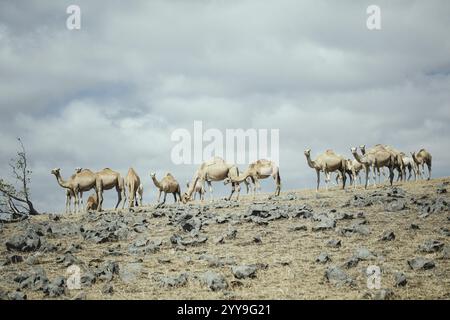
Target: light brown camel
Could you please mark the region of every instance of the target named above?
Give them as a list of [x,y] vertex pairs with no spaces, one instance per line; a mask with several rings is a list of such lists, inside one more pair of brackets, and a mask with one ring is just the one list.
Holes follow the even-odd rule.
[[[421,149],[417,154],[414,152],[411,153],[412,158],[416,164],[418,169],[419,175],[422,179],[425,174],[425,170],[424,168],[426,163],[428,170],[428,180],[432,179],[431,178],[432,166],[432,156],[427,150],[423,149]],[[422,166],[422,170],[420,170],[420,166]]]
[[140,178],[133,168],[129,168],[126,178],[126,186],[128,189],[128,198],[129,208],[140,205],[142,205],[142,203],[138,203],[138,198],[140,197],[137,197],[139,189],[141,185],[141,183]]
[[123,209],[125,205],[126,199],[125,185],[124,178],[118,172],[114,171],[109,168],[104,169],[95,173],[96,181],[96,189],[98,200],[98,205],[97,210],[98,212],[102,211],[103,197],[103,190],[110,190],[114,188],[117,190],[118,200],[115,209],[117,209],[123,200],[122,209]]
[[366,177],[365,188],[367,188],[369,179],[369,172],[372,167],[374,187],[376,185],[376,172],[378,168],[384,167],[388,167],[389,169],[390,184],[393,185],[393,171],[395,163],[395,159],[392,153],[384,149],[380,148],[371,149],[367,151],[364,155],[360,156],[357,152],[356,148],[352,147],[351,151],[357,161],[362,164],[365,169],[366,173]]
[[[200,183],[200,180],[198,180],[197,183],[194,188],[193,196],[193,200],[197,199],[196,198],[196,194],[198,193],[199,194],[199,198],[202,202],[204,200],[205,190],[204,185]],[[188,190],[189,188],[189,181],[187,181],[186,186]]]
[[320,181],[320,171],[324,172],[325,176],[326,188],[328,191],[328,183],[331,179],[330,176],[331,172],[339,171],[342,177],[343,182],[342,189],[346,188],[345,187],[346,179],[346,160],[342,157],[335,154],[333,150],[328,150],[322,154],[317,157],[314,161],[310,158],[311,149],[306,149],[304,153],[306,157],[308,165],[312,168],[316,170],[317,178],[317,184],[316,191],[320,190],[319,189]]
[[56,178],[59,185],[64,188],[70,190],[69,193],[75,198],[74,209],[75,213],[80,211],[80,195],[84,192],[88,191],[96,187],[96,175],[91,171],[87,169],[84,169],[73,175],[67,180],[64,180],[61,176],[59,168],[54,168],[51,172]]
[[250,178],[253,184],[253,196],[257,195],[256,194],[256,190],[261,190],[261,186],[259,180],[264,179],[271,177],[274,179],[276,185],[275,196],[277,196],[280,194],[281,186],[281,180],[279,172],[279,167],[272,161],[264,159],[260,159],[250,164],[246,170],[241,174],[236,177],[229,177],[225,179],[224,183],[226,184],[232,182],[236,183],[247,182],[247,178]]
[[[225,162],[221,157],[215,157],[211,159],[201,164],[201,165],[194,175],[187,191],[183,195],[182,199],[183,203],[191,200],[191,197],[194,191],[194,188],[199,180],[202,185],[206,181],[207,185],[208,184],[211,197],[211,201],[213,201],[213,191],[211,182],[216,181],[222,181],[227,178],[236,177],[239,175],[239,170],[235,165],[231,165]],[[237,191],[237,200],[239,197],[240,187],[238,183],[232,182],[232,188],[230,196],[226,199],[230,200],[234,192]]]
[[[356,184],[357,180],[359,181],[359,185],[361,185],[361,178],[359,174],[360,172],[363,168],[362,164],[361,164],[354,159],[352,160],[347,158],[346,163],[346,171],[347,175],[350,177],[350,184],[353,185],[354,189],[356,189]],[[343,179],[342,178],[340,173],[339,171],[336,177],[336,181],[337,185],[339,185],[339,181]]]
[[89,196],[86,205],[86,212],[90,211],[91,210],[96,210],[98,206],[98,200],[97,195],[98,194],[94,193],[93,194]]
[[[154,184],[158,189],[159,192],[158,197],[158,203],[157,208],[166,202],[166,197],[168,193],[172,193],[173,194],[175,203],[179,200],[181,200],[181,191],[180,186],[176,179],[174,178],[172,174],[168,173],[167,173],[165,177],[159,181],[156,179],[156,175],[155,173],[151,173],[150,175]],[[163,202],[160,203],[161,192],[164,192],[164,197]],[[178,194],[178,198],[177,200],[177,196]]]

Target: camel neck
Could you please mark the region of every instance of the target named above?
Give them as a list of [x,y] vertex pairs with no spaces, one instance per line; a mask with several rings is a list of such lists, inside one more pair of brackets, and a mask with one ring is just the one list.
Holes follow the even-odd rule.
[[315,162],[311,160],[311,159],[310,155],[306,155],[307,160],[308,164],[311,168],[315,168]]

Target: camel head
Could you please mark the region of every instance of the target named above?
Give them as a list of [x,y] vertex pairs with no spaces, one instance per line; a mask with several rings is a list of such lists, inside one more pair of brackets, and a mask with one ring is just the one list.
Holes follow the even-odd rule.
[[51,174],[55,175],[56,176],[60,175],[60,168],[56,168],[52,170],[51,169]]
[[82,169],[81,167],[77,167],[76,169],[75,167],[75,172],[78,173],[79,173],[83,170]]
[[352,153],[353,154],[357,152],[357,148],[355,147],[351,147],[351,149],[350,149]]
[[157,177],[156,176],[156,173],[152,172],[151,174],[150,172],[150,177],[153,178]]
[[312,149],[306,149],[304,152],[305,156],[310,156],[311,150]]
[[191,199],[187,193],[186,191],[181,197],[181,200],[183,204],[185,204],[189,201],[191,200]]

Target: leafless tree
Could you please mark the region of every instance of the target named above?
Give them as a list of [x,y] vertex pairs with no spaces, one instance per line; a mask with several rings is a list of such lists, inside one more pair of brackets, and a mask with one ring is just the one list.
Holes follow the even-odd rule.
[[29,168],[25,148],[20,138],[17,139],[20,145],[20,149],[17,153],[16,158],[10,160],[9,165],[12,171],[13,182],[10,182],[0,177],[0,212],[8,214],[12,217],[6,221],[13,221],[26,219],[30,215],[35,215],[39,214],[31,202],[30,191],[31,176],[32,172]]

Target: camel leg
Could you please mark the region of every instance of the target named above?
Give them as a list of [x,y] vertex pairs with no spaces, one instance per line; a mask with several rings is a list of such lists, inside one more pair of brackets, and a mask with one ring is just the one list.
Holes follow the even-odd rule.
[[343,169],[342,174],[343,183],[342,187],[343,191],[345,189],[346,181],[347,178],[346,175],[345,171]]
[[87,212],[85,210],[83,199],[83,192],[81,191],[79,193],[80,195],[81,209],[83,212]]
[[232,196],[235,191],[235,187],[236,185],[233,181],[231,184],[231,192],[228,198],[227,199],[228,201],[231,200]]
[[[241,187],[239,183],[238,183],[236,187],[237,196],[236,198],[237,202],[239,199]],[[248,191],[248,186],[246,183],[247,189]]]
[[210,196],[210,200],[212,203],[213,199],[213,192],[212,185],[211,181],[207,181],[208,186],[209,186]]
[[316,192],[320,191],[319,190],[320,180],[320,171],[318,170],[316,170],[317,177],[317,181]]
[[275,177],[274,176],[276,186],[275,195],[275,196],[279,196],[280,195],[281,187],[281,178],[279,174],[279,173],[278,171]]
[[118,194],[118,199],[117,203],[115,207],[116,210],[120,204],[121,200],[122,202],[122,197],[121,192],[118,186],[116,186],[117,196]]
[[173,193],[174,199],[174,203],[178,202],[177,201],[176,193]]
[[432,170],[431,163],[427,163],[428,171],[428,180],[432,179],[431,178],[431,174]]
[[373,182],[375,188],[376,186],[376,169],[377,169],[374,164],[372,168],[373,174]]
[[97,184],[97,194],[98,204],[97,211],[100,212],[102,211],[103,197],[103,186],[101,184]]
[[158,198],[157,203],[160,203],[161,194],[161,190],[159,188]]
[[393,183],[394,175],[393,167],[389,167],[389,174],[390,184],[392,187]]

